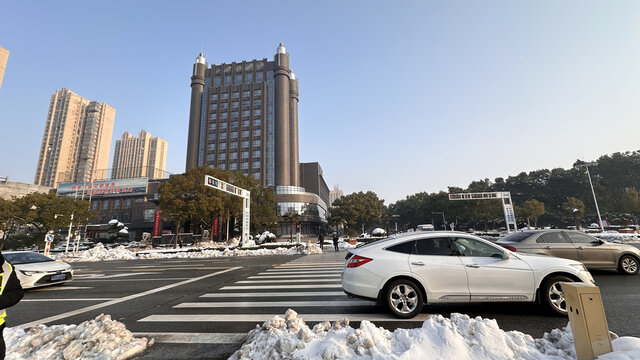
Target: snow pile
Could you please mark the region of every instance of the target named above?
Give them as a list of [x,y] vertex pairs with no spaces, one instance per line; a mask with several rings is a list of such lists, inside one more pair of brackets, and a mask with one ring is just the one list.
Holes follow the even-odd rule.
[[640,238],[638,234],[630,233],[621,233],[614,231],[606,231],[608,232],[596,233],[591,233],[590,235],[594,236],[604,241],[615,242],[617,243],[636,242],[640,241]]
[[4,328],[4,337],[7,349],[6,360],[28,359],[116,359],[120,360],[129,359],[140,354],[153,344],[153,340],[149,341],[145,338],[135,338],[131,332],[127,330],[124,324],[114,320],[108,315],[101,314],[92,320],[86,321],[78,325],[55,325],[48,327],[44,325],[40,325],[30,328],[28,332],[16,327]]
[[[348,319],[332,323],[326,321],[309,328],[296,312],[289,309],[283,317],[276,316],[249,332],[247,342],[229,358],[234,360],[264,358],[273,359],[314,359],[323,360],[346,359],[410,359],[493,360],[506,359],[538,360],[547,359],[559,360],[576,358],[571,331],[569,325],[562,330],[556,329],[539,339],[534,339],[529,335],[515,331],[506,332],[500,329],[495,320],[478,317],[472,319],[468,315],[454,314],[448,319],[440,315],[432,315],[418,329],[397,329],[391,332],[368,321],[362,321],[358,329],[350,328]],[[599,359],[614,360],[638,359],[640,349],[640,338],[626,338],[612,340],[615,352],[600,357]]]
[[276,235],[268,231],[266,231],[261,234],[262,235],[256,236],[258,239],[258,243],[262,243],[266,241],[271,241],[276,239]]
[[136,259],[136,254],[121,245],[111,249],[105,247],[102,243],[98,243],[96,246],[88,250],[77,252],[57,254],[54,259],[67,262],[82,261],[92,261],[115,260],[127,260]]

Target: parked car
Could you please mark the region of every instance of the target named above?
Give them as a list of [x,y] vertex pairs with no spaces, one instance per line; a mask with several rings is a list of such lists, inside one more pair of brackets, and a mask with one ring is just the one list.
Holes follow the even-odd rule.
[[589,269],[617,269],[620,273],[631,275],[638,274],[640,261],[640,249],[630,245],[607,242],[579,231],[552,229],[518,232],[513,233],[498,240],[496,243],[512,251],[555,256],[580,261]]
[[13,265],[16,270],[16,274],[20,282],[22,287],[26,289],[31,288],[64,283],[72,280],[73,276],[73,271],[72,266],[64,262],[54,260],[39,253],[28,251],[7,251],[2,253],[6,261]]
[[386,304],[393,314],[401,318],[410,318],[419,314],[424,304],[451,302],[532,302],[538,300],[558,314],[567,315],[566,304],[561,288],[562,282],[578,281],[593,285],[594,280],[584,265],[577,261],[552,257],[515,253],[490,242],[466,233],[446,231],[408,233],[377,241],[348,251],[347,258],[342,274],[342,287],[347,295]]

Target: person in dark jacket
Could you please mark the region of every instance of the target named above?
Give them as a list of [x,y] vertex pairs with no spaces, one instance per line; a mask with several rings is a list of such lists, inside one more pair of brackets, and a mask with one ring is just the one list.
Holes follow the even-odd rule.
[[324,241],[324,237],[322,233],[320,232],[318,236],[318,239],[319,245],[321,249],[322,251],[323,249]]
[[[0,276],[0,334],[4,330],[6,323],[6,309],[18,303],[22,299],[24,292],[18,279],[14,267],[6,261],[0,252],[0,261],[2,269]],[[3,336],[0,337],[0,360],[5,358],[6,347]]]
[[338,243],[339,237],[337,233],[334,233],[333,236],[333,241],[334,249],[336,252],[339,251],[338,247]]

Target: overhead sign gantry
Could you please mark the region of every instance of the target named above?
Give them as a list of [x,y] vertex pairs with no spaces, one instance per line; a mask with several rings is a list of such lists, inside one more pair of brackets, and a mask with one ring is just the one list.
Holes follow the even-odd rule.
[[501,200],[505,217],[507,233],[511,233],[511,231],[517,231],[517,226],[513,207],[510,192],[481,192],[479,193],[463,193],[449,194],[449,200],[482,200],[499,199]]
[[206,186],[212,187],[216,189],[242,198],[243,203],[242,228],[242,242],[243,247],[249,239],[250,219],[250,191],[241,188],[208,175],[205,175],[204,184]]

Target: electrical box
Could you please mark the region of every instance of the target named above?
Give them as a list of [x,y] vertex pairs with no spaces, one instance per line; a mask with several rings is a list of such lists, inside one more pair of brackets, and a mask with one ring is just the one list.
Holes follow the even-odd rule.
[[608,353],[613,351],[600,291],[598,287],[589,284],[572,282],[564,282],[562,286],[575,346],[577,358],[579,360],[591,360],[602,354]]

